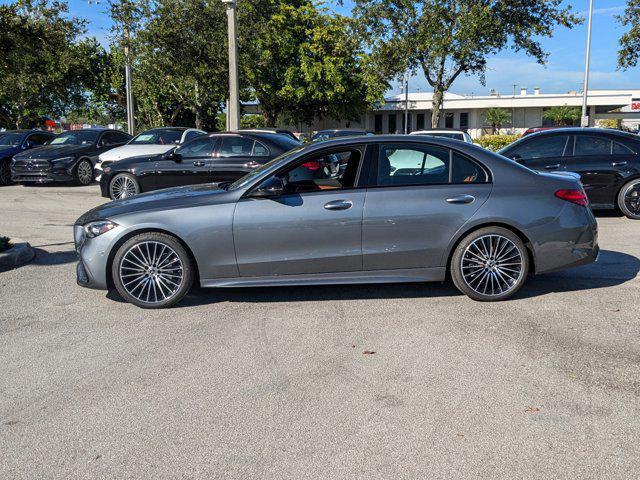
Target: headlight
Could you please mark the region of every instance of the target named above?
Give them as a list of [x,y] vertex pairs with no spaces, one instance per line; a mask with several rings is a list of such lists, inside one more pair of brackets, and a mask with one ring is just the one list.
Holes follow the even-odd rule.
[[52,163],[57,164],[67,163],[72,161],[75,160],[75,157],[61,157],[63,158],[59,158],[51,160]]
[[88,237],[93,238],[108,232],[119,225],[114,222],[113,222],[107,220],[103,221],[99,221],[91,222],[83,226],[85,232]]

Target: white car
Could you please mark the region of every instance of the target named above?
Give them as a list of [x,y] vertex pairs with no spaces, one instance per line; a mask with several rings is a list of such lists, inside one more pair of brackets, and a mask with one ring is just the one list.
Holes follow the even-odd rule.
[[156,128],[145,131],[132,138],[127,144],[107,151],[99,155],[95,168],[96,172],[96,180],[99,180],[102,173],[102,163],[116,161],[137,156],[154,155],[165,153],[177,145],[184,143],[207,133],[199,129],[180,127],[164,127],[160,128]]
[[432,130],[422,130],[414,131],[409,134],[414,135],[423,135],[441,137],[449,138],[461,141],[468,143],[473,143],[471,136],[466,132],[461,130],[451,129],[434,129]]

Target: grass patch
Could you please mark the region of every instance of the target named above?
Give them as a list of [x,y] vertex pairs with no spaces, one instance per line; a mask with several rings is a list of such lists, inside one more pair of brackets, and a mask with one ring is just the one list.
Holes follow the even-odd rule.
[[8,237],[0,236],[0,252],[7,250],[12,247],[11,241]]

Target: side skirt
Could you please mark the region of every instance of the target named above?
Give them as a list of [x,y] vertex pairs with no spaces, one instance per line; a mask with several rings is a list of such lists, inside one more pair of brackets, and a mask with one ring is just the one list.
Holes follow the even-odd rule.
[[284,275],[257,277],[242,277],[207,279],[201,279],[201,287],[243,287],[276,286],[350,284],[397,283],[444,281],[446,276],[446,267],[441,267],[428,268],[345,272],[333,273],[307,274]]

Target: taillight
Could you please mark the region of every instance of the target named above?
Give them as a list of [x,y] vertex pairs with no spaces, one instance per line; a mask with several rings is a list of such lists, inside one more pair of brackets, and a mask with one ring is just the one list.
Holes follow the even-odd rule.
[[562,189],[555,192],[556,197],[569,202],[582,206],[588,206],[588,199],[584,191],[577,189]]

